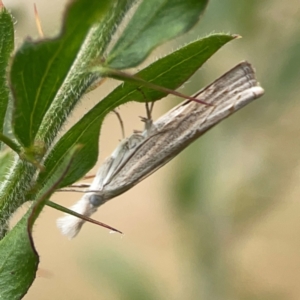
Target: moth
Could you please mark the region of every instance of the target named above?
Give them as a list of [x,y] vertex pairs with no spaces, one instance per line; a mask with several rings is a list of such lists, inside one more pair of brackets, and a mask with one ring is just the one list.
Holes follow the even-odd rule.
[[[187,100],[170,110],[153,123],[150,119],[146,120],[145,130],[141,133],[133,133],[130,137],[123,140],[100,167],[93,181],[82,197],[71,209],[89,218],[99,207],[109,200],[125,192],[153,173],[168,162],[194,141],[211,128],[243,107],[264,94],[264,90],[259,85],[255,77],[255,71],[249,62],[242,62],[233,68],[209,85],[192,96],[211,105],[203,105],[191,100]],[[71,215],[67,215],[57,220],[57,224],[63,234],[70,238],[76,237],[85,221]]]

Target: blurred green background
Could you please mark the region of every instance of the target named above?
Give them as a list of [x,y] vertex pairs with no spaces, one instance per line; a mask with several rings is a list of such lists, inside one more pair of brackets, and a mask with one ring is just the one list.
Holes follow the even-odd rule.
[[[285,1],[273,0],[211,0],[207,10],[200,23],[188,34],[160,48],[149,58],[148,63],[187,42],[213,32],[235,33],[244,37],[227,45],[207,62],[204,66],[182,89],[185,93],[192,93],[216,78],[242,60],[247,60],[255,66],[258,79],[265,90],[265,96],[242,110],[210,131],[181,154],[175,160],[130,191],[107,204],[94,217],[125,232],[125,236],[110,235],[106,230],[87,224],[76,239],[69,241],[55,228],[55,219],[62,214],[49,208],[41,215],[34,230],[35,240],[41,259],[38,277],[25,299],[176,299],[233,300],[300,299],[300,183],[300,147],[299,136],[300,102],[300,3],[296,0]],[[16,44],[20,45],[26,36],[37,37],[33,11],[33,1],[23,0],[4,0],[4,4],[12,11],[16,20]],[[54,1],[35,0],[46,36],[53,36],[59,31],[62,14],[66,1]],[[100,163],[114,148],[121,137],[119,125],[114,116],[109,116],[105,122],[100,144],[101,148]],[[73,123],[118,83],[111,81],[86,96],[74,114]],[[137,116],[144,115],[144,106],[132,103],[121,108],[127,134],[142,127]],[[72,205],[79,198],[78,194],[63,195],[59,194],[51,199],[67,206]],[[156,117],[177,103],[179,99],[162,100],[155,108]],[[24,213],[26,207],[20,210],[19,214]]]

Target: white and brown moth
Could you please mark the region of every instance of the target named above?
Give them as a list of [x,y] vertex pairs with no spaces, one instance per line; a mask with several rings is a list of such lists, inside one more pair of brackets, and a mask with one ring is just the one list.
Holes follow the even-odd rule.
[[[190,144],[215,125],[254,100],[263,95],[264,91],[259,85],[255,78],[255,71],[248,62],[242,62],[233,68],[208,86],[199,91],[193,96],[211,105],[203,105],[193,101],[187,100],[172,109],[153,123],[150,119],[146,124],[146,128],[142,134],[135,133],[121,142],[110,157],[106,159],[99,169],[96,176],[84,195],[71,209],[88,217],[94,213],[100,205],[128,190],[150,175],[177,155]],[[77,235],[85,221],[71,215],[58,219],[57,224],[63,234],[71,238]]]

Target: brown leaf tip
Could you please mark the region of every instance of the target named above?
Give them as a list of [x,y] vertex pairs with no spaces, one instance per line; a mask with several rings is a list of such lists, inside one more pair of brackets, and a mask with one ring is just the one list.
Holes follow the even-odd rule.
[[232,34],[233,38],[238,39],[242,38],[242,36],[237,34],[233,34],[233,36]]

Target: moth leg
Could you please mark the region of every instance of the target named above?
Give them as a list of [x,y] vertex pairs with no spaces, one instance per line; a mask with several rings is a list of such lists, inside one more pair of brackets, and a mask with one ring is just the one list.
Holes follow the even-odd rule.
[[116,110],[112,110],[113,114],[114,112],[117,117],[119,121],[121,128],[122,136],[123,140],[125,137],[125,133],[124,124],[122,119],[120,115]]
[[149,133],[151,130],[153,126],[152,113],[154,105],[154,102],[147,102],[145,103],[146,111],[146,117],[141,117],[140,115],[141,121],[145,123],[145,126],[144,131],[146,132],[146,136],[150,135]]
[[149,102],[146,102],[146,107],[147,119],[152,120],[152,112],[154,107],[154,103],[156,102],[150,102],[150,105]]
[[154,105],[154,102],[147,102],[145,103],[146,111],[146,117],[140,117],[141,119],[141,121],[145,123],[145,129],[144,127],[145,135],[148,136],[149,136],[151,131],[153,127],[152,113]]
[[[145,124],[145,129],[144,129],[147,133],[152,127],[153,122],[152,117],[152,113],[154,105],[154,102],[150,102],[148,100],[145,94],[142,89],[138,88],[137,90],[142,94],[145,100],[146,113],[146,117],[140,117],[142,122],[146,123]],[[148,104],[150,103],[150,105]]]

